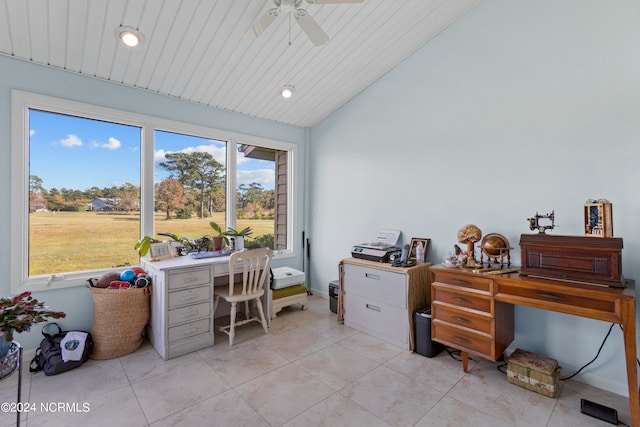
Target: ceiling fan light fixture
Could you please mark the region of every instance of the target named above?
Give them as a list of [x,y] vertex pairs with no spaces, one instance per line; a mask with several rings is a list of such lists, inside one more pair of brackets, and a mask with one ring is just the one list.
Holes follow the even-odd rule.
[[116,29],[116,34],[118,38],[125,46],[131,47],[135,47],[143,42],[144,38],[141,32],[136,29],[132,27],[126,26],[121,26]]
[[280,94],[283,98],[288,99],[292,97],[294,93],[295,89],[294,86],[290,85],[286,85],[284,86],[283,86],[280,92]]

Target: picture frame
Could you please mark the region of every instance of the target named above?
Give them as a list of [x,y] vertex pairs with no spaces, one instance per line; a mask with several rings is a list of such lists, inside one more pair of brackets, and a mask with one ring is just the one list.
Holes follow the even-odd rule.
[[170,242],[162,242],[160,243],[154,243],[150,244],[149,249],[151,260],[160,260],[169,258],[173,257],[173,251]]
[[410,249],[408,259],[418,262],[416,255],[416,250],[418,243],[422,243],[423,249],[423,259],[420,261],[425,263],[430,242],[430,238],[411,238]]

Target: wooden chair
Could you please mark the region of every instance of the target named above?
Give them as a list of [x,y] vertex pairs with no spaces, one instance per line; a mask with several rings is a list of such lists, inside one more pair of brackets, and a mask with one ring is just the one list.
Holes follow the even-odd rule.
[[[269,332],[262,305],[262,297],[265,293],[264,286],[268,279],[270,270],[269,266],[273,254],[270,248],[260,248],[234,253],[229,258],[229,286],[214,287],[214,314],[221,298],[230,303],[231,307],[229,325],[218,327],[219,330],[229,335],[229,346],[233,345],[235,333],[235,327],[254,321],[261,323],[265,333]],[[245,303],[245,320],[236,321],[237,305],[240,301]],[[255,301],[259,317],[253,316],[249,309],[249,301]],[[242,266],[242,281],[235,284],[235,276],[236,268]]]

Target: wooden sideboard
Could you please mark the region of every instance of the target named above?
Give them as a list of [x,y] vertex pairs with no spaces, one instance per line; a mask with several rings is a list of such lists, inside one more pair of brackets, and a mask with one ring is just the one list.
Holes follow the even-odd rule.
[[450,268],[436,266],[431,268],[432,280],[432,339],[463,351],[463,370],[467,371],[469,353],[494,361],[499,358],[513,339],[513,304],[520,305],[621,324],[623,332],[632,426],[640,427],[640,396],[638,388],[635,312],[635,283],[629,280],[626,287],[622,288],[584,284],[524,276],[517,273],[494,275],[486,273],[475,273],[470,269],[458,267]]

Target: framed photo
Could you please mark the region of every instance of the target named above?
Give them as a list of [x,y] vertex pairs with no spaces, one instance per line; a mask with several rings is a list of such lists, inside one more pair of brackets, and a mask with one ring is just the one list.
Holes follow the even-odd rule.
[[159,260],[173,257],[173,251],[169,242],[162,242],[160,243],[154,243],[150,244],[149,250],[150,252],[150,256],[152,260]]
[[409,257],[410,260],[418,261],[416,255],[416,249],[419,243],[421,243],[423,248],[423,256],[421,262],[425,262],[429,246],[430,240],[429,238],[411,238]]

